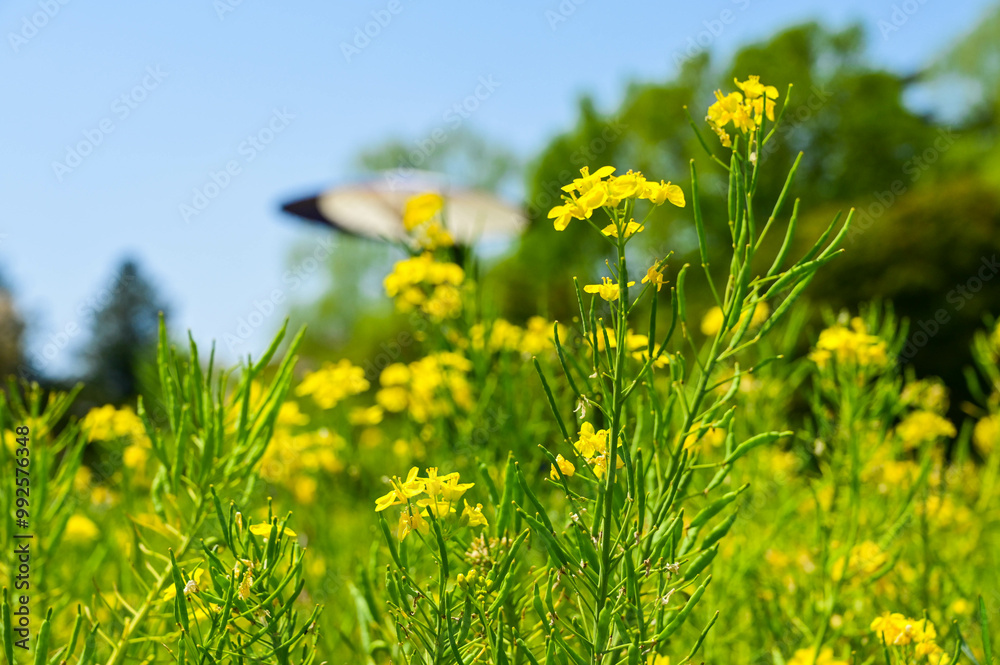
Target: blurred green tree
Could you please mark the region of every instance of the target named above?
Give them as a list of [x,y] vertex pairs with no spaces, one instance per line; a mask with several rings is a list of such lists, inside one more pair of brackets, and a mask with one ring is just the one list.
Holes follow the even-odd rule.
[[132,401],[137,395],[147,392],[146,387],[155,386],[155,354],[159,313],[167,310],[154,285],[144,274],[135,260],[126,259],[121,264],[110,283],[86,303],[91,310],[92,318],[88,345],[81,354],[86,367],[83,379],[86,387],[79,402],[92,405],[109,403],[119,405]]
[[[800,216],[800,252],[807,250],[837,211],[857,207],[856,228],[843,259],[835,262],[814,283],[810,294],[822,306],[853,308],[870,299],[892,300],[898,313],[914,322],[912,352],[905,357],[920,373],[941,375],[960,398],[964,395],[963,366],[969,364],[968,343],[986,313],[1000,311],[1000,289],[986,287],[991,256],[1000,249],[1000,218],[996,188],[996,104],[981,106],[952,125],[908,102],[913,90],[933,79],[935,67],[910,77],[876,69],[867,62],[864,31],[857,26],[837,31],[809,22],[742,49],[719,72],[704,55],[686,61],[674,82],[632,85],[618,109],[602,116],[587,97],[581,100],[577,127],[553,140],[534,163],[526,190],[532,225],[516,253],[501,268],[505,310],[516,316],[543,309],[556,318],[572,316],[574,299],[564,286],[571,275],[591,280],[603,262],[606,246],[585,234],[552,234],[546,211],[559,200],[559,188],[583,166],[641,170],[649,177],[670,179],[690,191],[688,158],[693,156],[703,184],[705,216],[713,244],[724,252],[730,244],[721,195],[724,180],[698,143],[683,107],[687,107],[710,148],[718,145],[702,118],[715,88],[734,89],[731,80],[754,74],[781,90],[780,109],[789,83],[794,83],[782,127],[760,155],[775,166],[762,171],[758,192],[762,200],[775,199],[784,183],[780,179],[800,151],[805,153],[791,194],[810,203]],[[658,211],[636,249],[650,261],[673,250],[672,272],[687,262],[698,264],[691,209]],[[988,60],[997,42],[995,20],[981,26],[976,39],[991,48],[958,48],[963,66],[980,77],[996,76],[996,66],[972,66],[977,54]],[[955,291],[970,281],[985,280],[968,299]],[[780,242],[791,206],[769,240]],[[699,280],[691,280],[689,290],[698,291]],[[708,303],[703,283],[700,301]]]
[[34,374],[34,370],[26,365],[23,352],[23,339],[25,328],[25,322],[17,307],[9,287],[2,274],[0,274],[0,379],[6,380],[10,374],[23,374],[29,378]]

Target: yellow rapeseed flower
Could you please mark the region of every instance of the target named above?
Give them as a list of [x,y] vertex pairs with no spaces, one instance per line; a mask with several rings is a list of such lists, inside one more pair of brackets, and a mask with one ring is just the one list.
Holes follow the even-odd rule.
[[95,541],[101,533],[95,523],[85,516],[77,514],[73,514],[68,520],[63,534],[63,538],[65,542],[75,545],[88,545]]
[[724,95],[721,90],[715,92],[716,101],[708,108],[706,119],[725,147],[732,146],[731,138],[724,128],[731,123],[736,130],[744,134],[756,130],[765,117],[770,121],[774,120],[775,101],[778,97],[778,91],[775,87],[762,84],[757,76],[750,75],[746,81],[735,80],[736,85],[742,92],[733,92]]
[[287,427],[307,425],[309,421],[308,416],[301,412],[300,408],[297,402],[293,401],[286,401],[281,406],[278,413],[277,420],[278,425]]
[[686,203],[683,191],[680,187],[669,182],[661,181],[657,183],[650,181],[645,182],[640,196],[658,206],[668,202],[677,207],[685,207]]
[[716,306],[708,310],[703,317],[700,324],[701,333],[707,336],[712,336],[718,333],[722,326],[725,320],[724,313],[720,307]]
[[556,458],[556,464],[551,467],[550,472],[550,478],[553,480],[558,480],[560,476],[571,477],[575,474],[575,466],[560,454]]
[[566,201],[565,203],[554,207],[548,212],[548,219],[554,219],[554,227],[557,231],[561,231],[565,230],[573,219],[585,219],[589,217],[591,213],[576,201]]
[[345,358],[336,363],[325,363],[320,369],[305,376],[296,390],[296,394],[300,396],[310,396],[322,409],[330,409],[336,406],[339,402],[348,397],[368,390],[370,384],[365,378],[363,368],[354,365]]
[[[624,231],[624,237],[628,238],[643,230],[643,225],[634,221],[634,219],[628,222]],[[614,224],[610,224],[602,229],[602,234],[609,237],[618,238],[618,227]]]
[[[604,277],[601,284],[585,285],[584,290],[586,293],[597,294],[603,299],[610,302],[617,300],[620,296],[620,287],[619,283],[612,282],[611,278]],[[628,287],[634,286],[636,282],[632,281],[627,284]]]
[[401,481],[396,477],[392,478],[393,489],[389,492],[381,497],[376,502],[376,512],[380,512],[394,505],[406,503],[407,499],[417,496],[423,492],[425,487],[423,480],[418,478],[419,471],[418,467],[412,467],[409,471],[405,480]]
[[148,442],[143,422],[129,406],[125,406],[119,409],[110,404],[91,409],[81,421],[81,428],[91,441],[112,441],[123,438],[130,438],[137,441]]
[[352,425],[361,426],[371,426],[379,424],[382,421],[384,413],[383,408],[377,405],[367,407],[357,407],[351,410],[348,416],[349,421]]
[[994,414],[981,418],[976,424],[973,431],[973,440],[980,453],[987,457],[997,446],[997,443],[1000,438],[1000,416]]
[[462,305],[458,287],[464,282],[465,274],[461,266],[454,263],[437,261],[431,252],[426,252],[421,255],[402,260],[395,264],[392,272],[384,279],[383,284],[387,295],[394,299],[396,307],[400,312],[409,312],[417,308],[437,321],[458,316]]
[[[562,187],[565,193],[562,203],[551,208],[547,216],[551,219],[556,230],[561,231],[566,229],[573,219],[589,219],[595,210],[602,207],[617,208],[622,201],[644,199],[658,206],[668,202],[679,207],[685,207],[684,193],[678,186],[662,180],[658,183],[647,180],[643,174],[631,170],[620,176],[613,176],[614,168],[606,165],[591,174],[588,167],[581,168],[581,177]],[[626,236],[641,230],[641,226],[630,223],[625,228]],[[605,235],[617,235],[618,230],[612,226],[603,230]]]
[[406,201],[403,216],[403,223],[407,231],[411,231],[420,225],[431,220],[442,210],[443,204],[443,199],[439,194],[430,192],[417,195]]
[[657,266],[655,264],[649,267],[646,274],[641,281],[643,283],[649,283],[655,286],[657,291],[659,292],[665,283],[663,268],[657,270]]
[[795,652],[793,656],[786,661],[786,665],[847,665],[847,661],[834,658],[832,648],[828,647],[823,647],[817,655],[815,648],[800,649]]
[[826,368],[832,360],[840,364],[849,364],[865,367],[883,368],[889,364],[886,342],[876,335],[869,334],[863,321],[856,316],[848,327],[837,324],[821,332],[815,348],[808,356],[821,368]]
[[429,523],[425,518],[421,510],[417,510],[407,507],[401,513],[397,529],[397,537],[400,541],[404,540],[410,532],[415,530],[425,534],[429,532]]
[[606,166],[598,168],[593,174],[589,174],[589,167],[585,166],[580,169],[581,177],[575,179],[569,184],[562,187],[562,190],[570,193],[575,192],[581,195],[588,193],[592,189],[600,185],[602,179],[614,173],[615,168],[611,166]]
[[481,503],[476,504],[475,508],[471,507],[471,505],[467,503],[463,511],[462,516],[468,520],[468,525],[473,527],[476,526],[488,526],[488,520],[482,512],[483,507]]
[[[249,532],[255,535],[265,537],[269,536],[272,525],[269,523],[259,523],[251,526],[250,525]],[[277,526],[277,537],[286,536],[294,538],[298,536],[294,531],[286,526]]]
[[896,426],[896,432],[907,448],[915,448],[926,442],[929,442],[942,437],[952,438],[956,436],[956,429],[950,421],[931,411],[918,410],[910,413]]
[[878,544],[872,541],[864,541],[852,548],[848,557],[845,572],[845,560],[842,556],[834,562],[831,572],[832,579],[839,580],[846,575],[856,575],[862,577],[870,577],[881,569],[889,560],[888,554],[882,550]]

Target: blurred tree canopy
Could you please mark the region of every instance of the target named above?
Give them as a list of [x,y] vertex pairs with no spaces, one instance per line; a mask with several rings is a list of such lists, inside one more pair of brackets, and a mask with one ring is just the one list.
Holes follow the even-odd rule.
[[[711,149],[724,153],[703,119],[715,89],[733,90],[733,78],[756,74],[780,90],[779,109],[793,83],[784,123],[761,154],[760,200],[775,200],[798,151],[805,153],[790,194],[802,200],[798,252],[805,252],[839,210],[856,209],[855,225],[844,256],[820,272],[809,292],[818,304],[851,309],[871,299],[892,300],[898,313],[911,319],[909,360],[920,374],[937,374],[962,396],[971,335],[988,313],[1000,311],[1000,288],[994,256],[1000,253],[1000,205],[997,150],[998,12],[955,50],[926,70],[905,76],[872,68],[865,58],[865,35],[859,26],[835,32],[813,22],[792,28],[764,42],[745,47],[722,67],[715,67],[706,55],[687,61],[675,81],[631,85],[620,107],[610,114],[599,114],[590,98],[581,99],[576,127],[551,141],[534,163],[525,196],[532,223],[516,254],[499,268],[505,308],[517,319],[540,309],[559,319],[572,316],[575,300],[570,291],[571,278],[594,279],[606,255],[606,245],[592,234],[553,231],[546,214],[559,200],[560,189],[582,166],[640,170],[650,178],[671,180],[690,192],[689,159],[693,158],[702,183],[702,203],[711,244],[724,251],[730,243],[725,211],[723,172],[712,164],[690,126],[685,106]],[[636,248],[640,266],[673,251],[671,274],[685,263],[699,264],[690,205],[681,211],[667,206],[657,210]],[[948,126],[937,114],[906,103],[914,90],[938,88],[947,80],[981,79],[979,100],[967,100]],[[792,206],[787,206],[781,226],[772,230],[771,242],[780,242]],[[688,287],[708,303],[701,274]],[[990,47],[970,49],[969,42]]]
[[6,377],[12,374],[24,374],[29,377],[33,375],[33,369],[26,366],[23,350],[23,337],[25,329],[25,322],[17,308],[8,286],[2,274],[0,274],[0,377]]
[[154,286],[135,261],[128,259],[122,262],[110,283],[88,302],[92,317],[88,345],[81,354],[86,368],[82,380],[85,386],[78,403],[93,405],[110,404],[119,405],[132,401],[137,395],[152,392],[146,389],[156,385],[155,368],[155,355],[159,315],[166,310]]

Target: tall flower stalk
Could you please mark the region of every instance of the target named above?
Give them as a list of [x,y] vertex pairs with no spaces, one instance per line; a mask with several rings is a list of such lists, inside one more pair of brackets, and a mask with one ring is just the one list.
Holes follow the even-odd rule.
[[[712,577],[707,573],[738,513],[736,501],[747,486],[733,488],[729,475],[735,463],[750,451],[793,434],[787,431],[764,431],[737,442],[735,399],[741,380],[757,368],[740,366],[741,358],[787,314],[818,268],[836,256],[851,219],[838,228],[839,215],[807,255],[789,262],[799,205],[794,203],[783,243],[763,275],[756,272],[765,237],[781,220],[801,155],[792,166],[782,191],[762,225],[755,199],[761,147],[774,138],[776,90],[752,76],[709,108],[708,122],[730,154],[723,160],[698,136],[713,160],[729,176],[728,227],[733,242],[727,277],[718,283],[710,267],[711,250],[701,209],[698,174],[692,159],[690,195],[702,269],[721,322],[703,347],[691,329],[685,292],[689,265],[681,266],[669,291],[669,325],[665,335],[658,337],[658,311],[669,255],[646,267],[638,289],[630,272],[626,249],[655,219],[654,212],[666,203],[684,209],[688,202],[680,186],[630,171],[615,176],[615,167],[585,168],[564,189],[563,201],[548,213],[557,232],[575,232],[582,221],[607,241],[613,255],[598,283],[575,285],[580,314],[573,327],[553,326],[553,338],[564,377],[555,382],[534,362],[563,441],[539,443],[551,465],[548,488],[541,488],[512,457],[502,477],[480,470],[491,516],[487,530],[477,536],[471,520],[452,518],[415,498],[426,484],[414,471],[379,502],[404,504],[401,520],[421,524],[417,552],[380,521],[391,556],[386,582],[398,656],[417,662],[570,663],[574,665],[628,663],[671,655],[683,663],[695,657],[718,616],[694,612]],[[637,321],[642,310],[649,311],[643,335]],[[564,416],[571,405],[576,418],[569,426]]]

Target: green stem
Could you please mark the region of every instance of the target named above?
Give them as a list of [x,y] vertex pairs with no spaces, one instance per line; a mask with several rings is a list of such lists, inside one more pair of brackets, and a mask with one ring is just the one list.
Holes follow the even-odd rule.
[[[167,582],[171,581],[172,565],[166,568],[156,579],[144,601],[130,621],[126,623],[118,643],[108,660],[106,665],[119,665],[126,654],[126,650],[135,627],[142,623],[165,587]],[[189,528],[189,533],[182,542],[175,555],[176,559],[181,559],[192,544],[204,518],[203,510],[204,506],[204,497],[201,497],[196,507],[195,519]]]
[[[612,545],[613,541],[614,495],[617,466],[617,449],[619,436],[622,429],[623,389],[627,347],[628,277],[624,247],[624,234],[619,234],[618,252],[619,268],[619,296],[617,345],[613,378],[612,401],[612,419],[608,454],[605,471],[606,479],[602,539],[601,564],[596,605],[595,620],[599,620],[600,615],[606,604],[611,573]],[[595,644],[594,655],[595,663],[599,662],[600,656],[606,646],[602,644]]]

